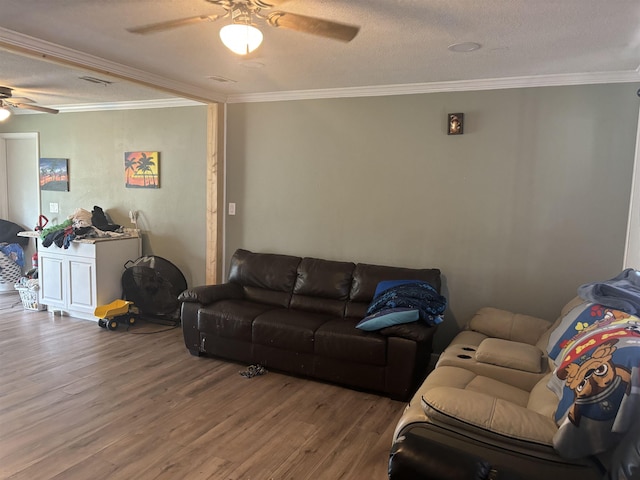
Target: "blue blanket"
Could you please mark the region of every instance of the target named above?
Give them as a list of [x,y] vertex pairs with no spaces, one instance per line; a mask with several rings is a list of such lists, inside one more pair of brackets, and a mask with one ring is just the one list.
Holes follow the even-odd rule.
[[601,282],[596,282],[582,285],[578,289],[578,295],[585,300],[604,305],[635,315],[640,314],[640,272],[630,268],[628,268],[612,279]]
[[381,292],[374,298],[367,311],[367,316],[374,314],[380,311],[395,308],[408,308],[418,310],[420,319],[432,326],[436,325],[442,322],[442,314],[444,313],[447,303],[446,298],[439,294],[436,289],[426,282],[412,282],[393,286]]

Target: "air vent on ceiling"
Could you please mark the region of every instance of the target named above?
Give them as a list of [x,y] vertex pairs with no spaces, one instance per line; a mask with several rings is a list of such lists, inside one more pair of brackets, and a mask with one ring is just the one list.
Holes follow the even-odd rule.
[[211,80],[222,83],[236,83],[236,81],[235,80],[220,76],[214,75],[212,76],[210,76],[206,77],[210,80]]
[[83,76],[78,78],[80,79],[91,83],[98,84],[105,86],[111,85],[114,82],[90,76]]

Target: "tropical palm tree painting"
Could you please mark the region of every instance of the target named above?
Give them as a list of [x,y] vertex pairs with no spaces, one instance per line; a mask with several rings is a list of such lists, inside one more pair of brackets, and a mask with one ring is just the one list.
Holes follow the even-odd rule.
[[41,190],[60,191],[69,191],[68,159],[58,158],[39,158],[39,181]]
[[134,152],[125,152],[124,165],[126,185],[127,188],[159,188],[159,152],[151,152],[138,151]]

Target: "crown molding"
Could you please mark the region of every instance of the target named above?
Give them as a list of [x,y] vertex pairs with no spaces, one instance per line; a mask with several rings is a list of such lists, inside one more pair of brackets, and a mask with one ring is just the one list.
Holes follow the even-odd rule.
[[224,95],[216,93],[134,68],[52,43],[0,27],[0,48],[23,55],[58,64],[89,71],[116,78],[129,81],[146,87],[153,88],[180,97],[203,103],[212,103],[223,102],[227,99]]
[[629,71],[547,75],[514,77],[423,83],[341,88],[317,90],[306,90],[229,95],[226,103],[240,103],[319,99],[400,95],[447,92],[475,91],[535,87],[617,83],[631,83],[640,81],[640,66],[637,70]]
[[[170,98],[168,99],[162,99],[139,101],[113,102],[106,103],[84,104],[54,105],[50,107],[59,110],[60,113],[73,113],[97,111],[122,110],[132,110],[160,108],[186,107],[195,106],[201,106],[205,105],[201,102],[180,98]],[[43,112],[25,109],[15,109],[11,112],[15,115],[23,115],[42,114]]]

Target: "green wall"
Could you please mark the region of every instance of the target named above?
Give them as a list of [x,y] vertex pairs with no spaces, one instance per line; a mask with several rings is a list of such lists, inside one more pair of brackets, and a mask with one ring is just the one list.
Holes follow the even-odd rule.
[[[612,277],[622,269],[638,114],[637,85],[622,84],[521,89],[363,98],[233,104],[228,106],[227,143],[227,201],[237,203],[237,215],[228,217],[226,228],[226,258],[238,247],[259,251],[410,267],[439,267],[444,275],[444,291],[451,303],[445,324],[439,330],[435,345],[441,348],[478,307],[489,305],[553,319],[582,283]],[[465,123],[463,136],[446,135],[446,114],[464,111]]]
[[[226,259],[238,248],[341,260],[413,267],[438,267],[443,271],[444,291],[451,303],[435,342],[439,350],[479,306],[490,305],[553,319],[581,283],[608,278],[622,269],[638,112],[637,84],[616,84],[321,100],[228,104],[226,149],[227,201],[237,203],[237,215],[227,217],[225,228]],[[55,194],[61,209],[61,219],[77,208],[103,207],[119,223],[128,224],[127,214],[130,209],[140,210],[144,253],[163,256],[179,266],[191,286],[204,283],[206,192],[206,106],[48,115],[17,115],[0,127],[0,132],[40,132],[41,156],[70,158],[71,192]],[[161,189],[135,190],[124,188],[123,153],[132,150],[160,150]],[[446,135],[446,113],[465,112],[464,136]]]
[[[138,225],[143,232],[143,253],[161,256],[175,263],[184,274],[190,286],[204,283],[206,203],[206,106],[78,113],[13,115],[6,123],[0,125],[0,133],[13,132],[40,132],[40,157],[69,158],[70,192],[42,191],[43,213],[50,219],[50,223],[61,223],[79,207],[91,211],[95,205],[102,207],[112,218],[114,222],[132,228],[128,216],[130,209],[139,211]],[[125,187],[124,154],[128,151],[160,151],[160,189],[129,189]],[[60,214],[49,213],[49,202],[58,202]]]

